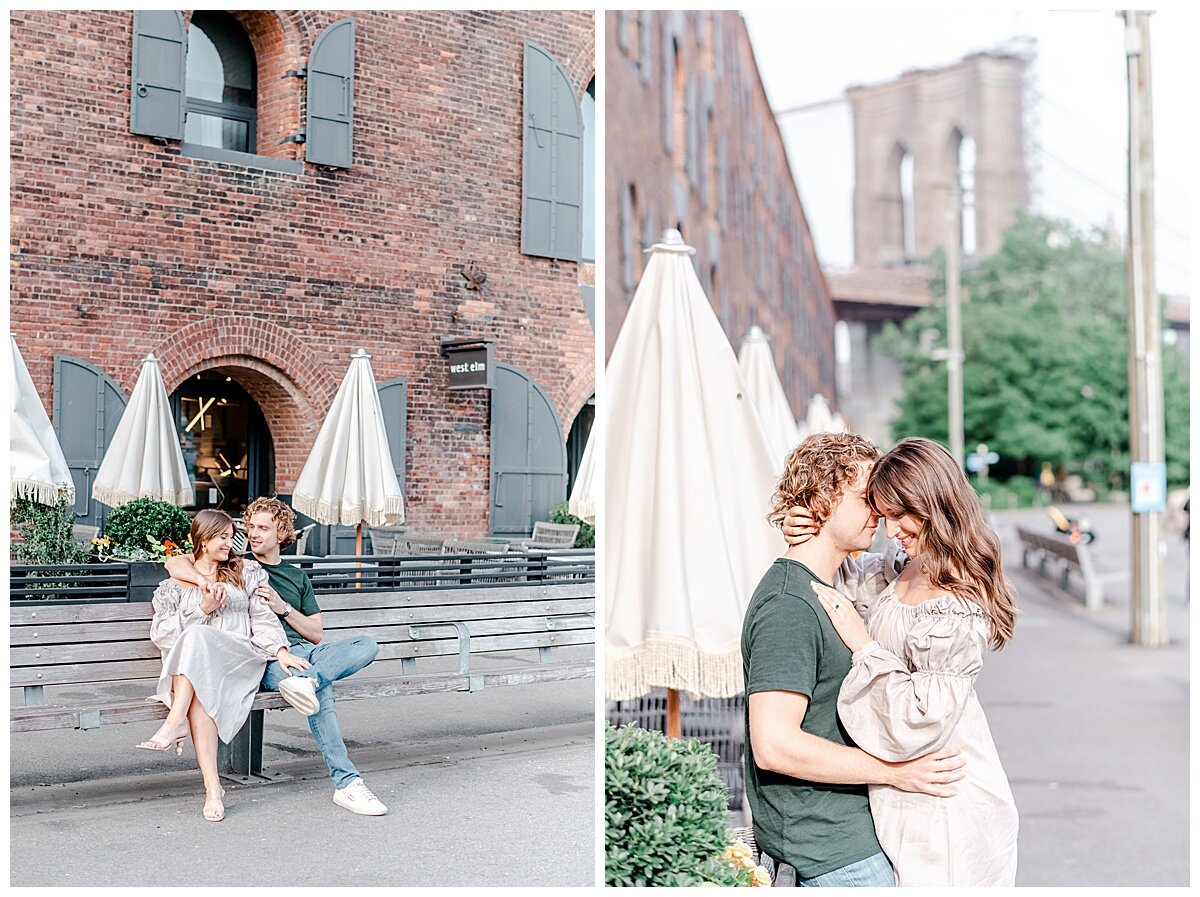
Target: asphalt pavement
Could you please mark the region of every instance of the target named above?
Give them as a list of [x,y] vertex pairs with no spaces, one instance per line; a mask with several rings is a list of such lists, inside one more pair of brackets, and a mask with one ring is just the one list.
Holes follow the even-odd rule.
[[190,744],[182,757],[135,750],[132,745],[153,733],[152,723],[114,725],[95,730],[22,733],[10,738],[10,886],[251,886],[590,885],[594,883],[595,753],[594,681],[582,680],[503,688],[483,692],[409,696],[340,702],[337,710],[351,756],[371,790],[390,808],[386,817],[358,816],[334,805],[332,785],[303,718],[292,709],[267,713],[263,768],[277,779],[262,785],[226,785],[226,819],[217,825],[202,820],[203,789]]
[[[1003,651],[988,656],[976,687],[1012,787],[1020,818],[1018,885],[1105,886],[1186,886],[1189,881],[1189,621],[1185,542],[1175,533],[1166,536],[1165,596],[1171,644],[1150,649],[1130,644],[1131,593],[1128,581],[1107,586],[1105,607],[1087,612],[1077,578],[1066,592],[1032,572],[1022,572],[1015,525],[1050,532],[1052,527],[1044,511],[1000,511],[993,518],[1004,547],[1006,570],[1018,588],[1020,613],[1014,639]],[[1098,536],[1092,552],[1101,571],[1128,571],[1130,554],[1128,507],[1111,506],[1064,507],[1067,516],[1088,518]]]

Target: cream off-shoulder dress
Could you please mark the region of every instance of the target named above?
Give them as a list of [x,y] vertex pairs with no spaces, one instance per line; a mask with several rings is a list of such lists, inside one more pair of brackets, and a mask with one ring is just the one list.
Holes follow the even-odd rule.
[[908,560],[897,542],[891,541],[884,555],[867,553],[846,560],[833,584],[853,600],[874,640],[853,655],[851,669],[839,690],[839,718],[859,748],[887,761],[911,760],[952,744],[962,748],[966,778],[954,784],[957,794],[949,799],[901,791],[891,786],[869,785],[869,800],[877,836],[894,867],[900,886],[1013,886],[1016,876],[1018,817],[1011,791],[974,686],[990,636],[990,625],[981,608],[973,602],[947,593],[910,607],[895,596],[895,582]]
[[189,678],[205,711],[215,720],[221,741],[230,742],[245,721],[268,662],[276,657],[277,650],[289,644],[278,618],[262,601],[250,596],[268,577],[257,561],[245,561],[241,588],[226,584],[224,607],[209,615],[200,609],[201,588],[184,586],[170,578],[160,583],[153,597],[154,614],[151,626],[151,639],[163,654],[163,668],[156,688],[156,699],[171,707],[172,675],[183,674]]

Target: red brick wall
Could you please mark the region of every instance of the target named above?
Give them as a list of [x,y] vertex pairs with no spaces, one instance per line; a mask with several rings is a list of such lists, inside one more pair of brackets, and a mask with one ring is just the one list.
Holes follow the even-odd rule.
[[[610,354],[635,291],[624,287],[622,271],[626,256],[620,221],[621,192],[632,184],[636,200],[632,262],[634,287],[643,272],[643,249],[679,221],[685,241],[697,249],[693,261],[735,351],[751,325],[764,327],[794,414],[802,417],[814,392],[834,399],[833,307],[777,127],[760,80],[745,25],[737,11],[648,12],[641,33],[638,12],[606,12],[605,120],[606,138],[606,355]],[[686,169],[687,125],[685,102],[689,78],[697,83],[696,115],[707,114],[700,86],[706,78],[713,88],[708,141],[697,154],[694,184]],[[671,74],[673,148],[668,154],[663,139],[664,34],[678,43],[678,64]],[[717,169],[718,146],[723,140],[726,150],[724,170]],[[641,59],[648,61],[648,79],[638,71]],[[642,54],[641,41],[648,41],[648,54]],[[622,46],[622,15],[627,41]]]
[[[324,26],[351,13],[357,20],[354,165],[350,170],[283,173],[180,156],[179,147],[129,133],[132,14],[126,11],[26,11],[11,15],[12,235],[11,326],[49,411],[54,354],[69,354],[97,365],[129,392],[146,353],[158,355],[169,391],[200,370],[219,368],[233,376],[262,406],[276,447],[278,491],[289,493],[355,348],[369,351],[377,380],[409,378],[407,514],[412,528],[468,536],[486,532],[490,441],[486,393],[448,391],[446,361],[437,354],[440,337],[496,339],[496,359],[527,370],[548,393],[565,433],[594,386],[592,333],[579,296],[577,265],[520,255],[523,39],[545,46],[565,66],[580,96],[594,72],[594,32],[590,12],[239,12],[258,53],[260,95],[259,152],[301,160],[303,148],[277,142],[298,127],[303,83],[278,76],[308,52]],[[460,271],[472,260],[489,275],[481,293],[468,291]]]

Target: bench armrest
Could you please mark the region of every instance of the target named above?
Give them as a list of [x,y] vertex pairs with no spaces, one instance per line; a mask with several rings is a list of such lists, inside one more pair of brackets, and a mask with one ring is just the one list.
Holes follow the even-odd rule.
[[469,675],[470,634],[465,623],[458,622],[444,623],[422,624],[418,626],[409,625],[408,629],[410,638],[415,640],[429,637],[430,631],[453,629],[458,637],[459,665],[459,674],[464,675]]

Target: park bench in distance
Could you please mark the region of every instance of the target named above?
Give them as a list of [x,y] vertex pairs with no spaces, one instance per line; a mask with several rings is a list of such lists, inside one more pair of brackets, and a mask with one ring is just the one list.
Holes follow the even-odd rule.
[[1037,573],[1048,578],[1048,566],[1053,566],[1058,574],[1060,587],[1066,591],[1070,573],[1076,572],[1082,577],[1086,607],[1090,610],[1100,609],[1103,605],[1103,594],[1106,583],[1120,581],[1128,578],[1128,572],[1098,573],[1095,568],[1090,546],[1082,542],[1074,544],[1063,538],[1033,532],[1020,527],[1016,527],[1022,548],[1022,567],[1029,569],[1032,560],[1037,560]]
[[[457,691],[474,692],[502,686],[593,677],[594,652],[585,659],[561,657],[560,647],[595,644],[595,607],[594,554],[585,558],[576,557],[568,576],[463,586],[458,565],[452,570],[457,587],[384,590],[368,577],[356,591],[319,592],[325,636],[331,640],[369,634],[380,646],[378,658],[366,671],[334,685],[338,701]],[[146,602],[85,604],[47,601],[10,608],[10,686],[24,691],[25,706],[10,708],[11,733],[63,728],[89,729],[118,723],[162,720],[168,712],[162,704],[128,699],[79,701],[79,686],[142,682],[151,696],[161,669],[160,653],[149,639],[152,606]],[[264,710],[290,708],[276,692],[258,692],[248,722],[221,755],[224,774],[240,782],[263,781],[262,758]],[[46,699],[45,687],[76,686],[70,699],[57,703]],[[456,670],[428,670],[430,658],[457,658]],[[506,661],[479,666],[471,662],[484,657]]]

